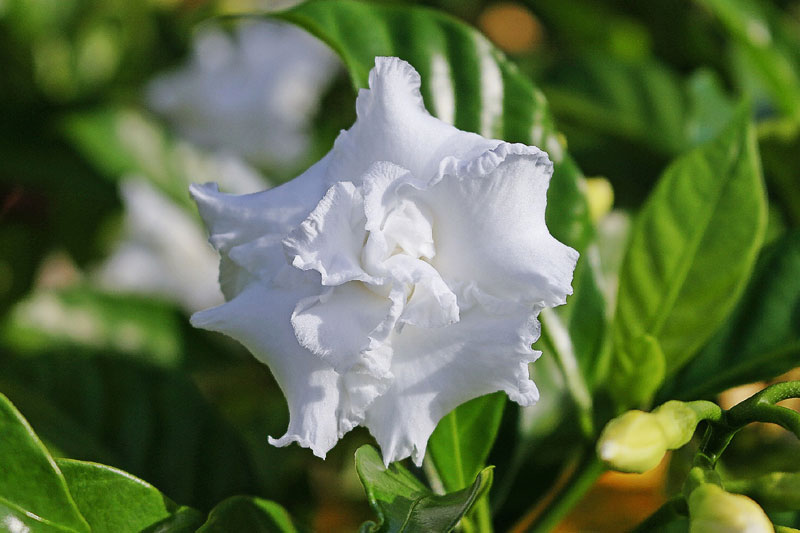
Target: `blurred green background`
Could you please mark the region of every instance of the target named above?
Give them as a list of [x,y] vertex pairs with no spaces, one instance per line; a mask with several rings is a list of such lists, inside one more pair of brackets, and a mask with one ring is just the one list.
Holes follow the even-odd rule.
[[[253,19],[218,16],[284,8],[289,2],[178,0],[0,0],[0,388],[29,420],[53,454],[114,465],[151,482],[176,501],[206,510],[230,494],[248,493],[284,504],[304,530],[349,531],[371,516],[351,463],[355,448],[370,439],[365,430],[352,432],[322,462],[300,447],[269,448],[265,436],[283,434],[288,418],[283,397],[267,370],[234,341],[189,327],[189,313],[222,301],[216,285],[216,261],[186,190],[191,182],[219,181],[223,190],[243,193],[282,183],[322,156],[354,118],[355,93],[335,55],[301,30]],[[770,199],[769,240],[800,225],[800,2],[796,0],[529,0],[522,2],[432,0],[421,3],[447,12],[480,29],[543,90],[574,158],[590,180],[590,193],[612,280],[630,218],[670,159],[714,135],[743,96],[751,100]],[[660,504],[671,477],[666,467],[646,477],[605,476],[583,505],[609,509],[603,516],[579,510],[562,525],[562,530],[619,530],[638,521]],[[514,490],[518,481],[501,479],[516,428],[530,424],[515,406],[508,405],[490,464],[498,464],[495,500],[499,525],[508,525],[552,482],[570,447],[540,438],[538,453],[516,469],[518,478],[538,477],[525,491]],[[781,432],[756,430],[735,442],[730,469],[758,442],[770,442],[769,461],[796,471],[797,444]],[[545,407],[535,423],[538,433],[556,424]],[[542,396],[562,385],[541,383]]]

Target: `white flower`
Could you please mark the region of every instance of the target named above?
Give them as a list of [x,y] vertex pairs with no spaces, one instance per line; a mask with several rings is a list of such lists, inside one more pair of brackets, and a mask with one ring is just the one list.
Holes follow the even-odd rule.
[[212,26],[201,31],[195,39],[191,62],[182,69],[157,77],[147,87],[147,100],[153,109],[169,118],[178,130],[190,140],[210,148],[229,150],[259,165],[290,165],[307,152],[309,141],[305,127],[317,108],[322,93],[333,78],[337,63],[331,51],[314,37],[295,27],[271,22],[247,22],[237,26],[235,38]]
[[357,122],[341,134],[330,152],[301,176],[272,190],[245,196],[221,195],[214,185],[193,186],[192,192],[211,234],[210,241],[221,254],[221,284],[229,303],[193,315],[193,325],[230,334],[248,347],[259,359],[268,364],[287,397],[291,417],[287,434],[271,443],[280,447],[295,440],[323,457],[342,435],[358,424],[366,426],[380,444],[386,464],[410,456],[420,465],[427,442],[438,421],[453,408],[474,397],[501,390],[520,405],[532,405],[539,393],[529,377],[528,364],[541,355],[530,348],[539,335],[539,310],[565,303],[578,253],[555,240],[545,226],[546,191],[553,168],[545,153],[538,148],[492,140],[456,129],[426,113],[419,91],[420,77],[410,65],[396,58],[378,58],[369,78],[370,89],[361,91],[357,100]]

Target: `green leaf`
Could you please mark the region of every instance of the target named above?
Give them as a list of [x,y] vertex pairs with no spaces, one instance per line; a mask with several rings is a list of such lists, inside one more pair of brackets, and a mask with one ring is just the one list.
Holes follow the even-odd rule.
[[737,385],[775,377],[797,366],[800,359],[800,282],[800,231],[795,230],[764,251],[740,303],[727,321],[695,359],[673,378],[661,396],[686,399],[705,398]]
[[[257,491],[252,461],[243,440],[226,421],[222,419],[187,376],[181,373],[152,367],[112,355],[76,355],[60,353],[28,358],[6,357],[0,361],[0,388],[27,413],[42,438],[66,455],[83,460],[112,462],[114,466],[152,483],[176,501],[206,510],[224,498],[240,493]],[[75,432],[82,432],[83,438],[76,438]]]
[[647,403],[653,396],[665,378],[666,366],[665,358],[657,340],[652,335],[644,335],[627,343],[624,347],[620,347],[615,354],[613,370],[609,382],[609,389],[619,405],[636,406]]
[[155,523],[166,519],[178,510],[178,506],[162,494],[153,486],[123,471],[104,465],[67,459],[57,459],[57,463],[67,482],[70,492],[83,516],[88,522],[93,533],[136,533]]
[[4,527],[22,530],[24,525],[34,530],[88,533],[90,529],[71,496],[62,472],[27,422],[6,397],[0,394],[0,518]]
[[[665,376],[672,375],[692,358],[726,317],[738,299],[751,272],[766,229],[766,200],[754,132],[747,120],[746,109],[742,108],[726,130],[714,140],[684,155],[667,168],[636,220],[620,275],[617,312],[613,330],[615,349],[611,367],[611,380],[619,386],[624,382],[633,385],[638,372],[629,373],[636,360],[634,354],[643,353],[635,346],[647,334],[655,339],[664,355]],[[617,371],[621,377],[612,377]]]
[[472,485],[461,490],[443,495],[436,495],[426,487],[406,469],[396,462],[385,468],[379,453],[373,447],[365,445],[356,451],[356,469],[367,494],[371,506],[378,516],[378,523],[366,522],[361,528],[361,533],[390,533],[426,531],[444,532],[451,531],[470,508],[491,487],[492,477],[492,467],[486,468],[479,473]]
[[374,66],[375,56],[396,56],[411,63],[421,75],[421,91],[428,109],[435,115],[459,128],[508,141],[537,145],[548,152],[556,166],[548,196],[547,223],[555,237],[581,250],[591,236],[592,230],[585,198],[578,185],[582,178],[577,168],[566,154],[563,140],[555,130],[545,98],[517,68],[479,32],[464,23],[441,12],[422,7],[374,4],[352,0],[315,0],[270,16],[291,22],[309,31],[331,46],[343,60],[355,87],[366,87],[369,70]]
[[451,491],[462,489],[470,484],[482,469],[497,435],[506,399],[505,393],[499,392],[476,398],[456,408],[439,422],[428,443],[428,451],[445,489]]
[[293,525],[290,517],[283,507],[273,502],[254,497],[234,496],[224,501],[211,510],[207,521],[196,532],[201,533],[224,533],[237,531],[257,533],[295,533],[296,529]]
[[733,39],[736,46],[733,51],[741,67],[753,70],[758,83],[763,85],[779,109],[795,120],[800,120],[800,40],[798,36],[796,23],[783,19],[780,13],[767,3],[754,0],[694,0],[699,4],[707,8],[716,16]]

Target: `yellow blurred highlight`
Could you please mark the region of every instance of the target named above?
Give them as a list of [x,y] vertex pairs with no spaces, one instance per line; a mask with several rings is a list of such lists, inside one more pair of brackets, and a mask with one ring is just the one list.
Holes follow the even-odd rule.
[[606,178],[599,177],[593,178],[586,178],[585,183],[590,217],[595,224],[611,211],[614,201],[614,193],[612,185]]
[[483,11],[478,20],[478,27],[498,46],[509,53],[520,53],[529,51],[538,47],[543,40],[543,32],[541,24],[529,10],[515,3],[507,2],[494,4]]

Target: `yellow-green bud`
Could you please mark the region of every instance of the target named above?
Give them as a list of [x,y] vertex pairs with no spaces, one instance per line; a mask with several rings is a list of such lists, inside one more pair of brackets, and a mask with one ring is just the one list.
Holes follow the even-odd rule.
[[666,451],[682,447],[691,439],[701,418],[692,406],[701,402],[689,404],[674,400],[665,403],[651,413],[635,410],[629,411],[609,422],[600,436],[597,447],[598,456],[611,468],[618,471],[642,473],[658,465]]
[[663,429],[666,441],[666,449],[677,449],[688,443],[691,439],[700,420],[695,410],[690,407],[686,403],[674,400],[665,403],[653,411]]
[[598,457],[611,468],[618,471],[642,473],[653,468],[659,464],[667,450],[667,440],[661,424],[656,415],[633,409],[610,421],[606,426],[600,436],[597,446]]
[[753,500],[745,496],[728,493],[716,484],[709,483],[701,485],[691,492],[688,500],[690,520],[690,533],[774,533],[774,528],[762,508]]

